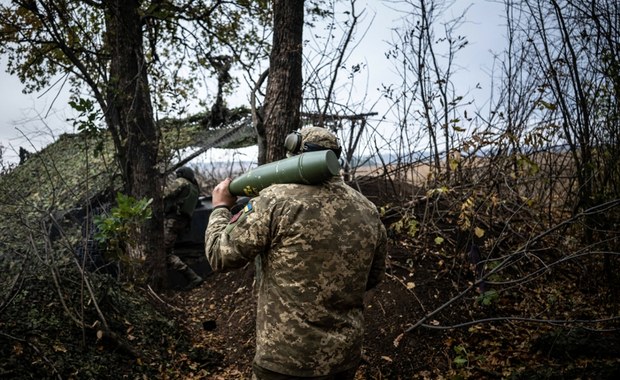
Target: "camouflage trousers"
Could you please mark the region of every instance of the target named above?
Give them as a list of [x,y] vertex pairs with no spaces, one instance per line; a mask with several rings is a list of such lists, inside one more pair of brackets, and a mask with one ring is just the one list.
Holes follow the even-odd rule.
[[277,373],[264,368],[254,363],[252,367],[253,371],[252,380],[354,380],[358,365],[348,370],[333,374],[324,376],[312,377],[299,377]]
[[178,256],[174,255],[173,250],[175,242],[179,234],[189,225],[189,221],[185,218],[181,219],[177,218],[166,218],[164,222],[164,243],[167,256],[167,262],[170,266],[172,268],[179,271],[183,271],[187,269],[187,266]]

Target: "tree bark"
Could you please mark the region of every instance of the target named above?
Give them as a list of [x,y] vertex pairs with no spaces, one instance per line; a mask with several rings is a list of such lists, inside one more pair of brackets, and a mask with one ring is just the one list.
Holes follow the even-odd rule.
[[265,162],[258,162],[261,164],[281,159],[287,155],[284,146],[286,135],[300,127],[300,112],[302,92],[302,58],[303,36],[304,0],[273,0],[274,29],[265,107],[264,120],[266,147]]
[[152,207],[153,217],[145,222],[140,234],[138,252],[144,257],[148,282],[156,288],[161,288],[166,282],[166,267],[165,252],[163,248],[163,205],[161,195],[163,180],[156,169],[159,134],[154,121],[143,47],[143,34],[139,12],[140,0],[110,0],[105,2],[107,30],[107,40],[111,54],[110,79],[107,88],[108,108],[106,112],[108,121],[114,124],[122,138],[122,145],[119,150],[119,160],[126,182],[126,191],[137,199],[148,198],[153,200]]

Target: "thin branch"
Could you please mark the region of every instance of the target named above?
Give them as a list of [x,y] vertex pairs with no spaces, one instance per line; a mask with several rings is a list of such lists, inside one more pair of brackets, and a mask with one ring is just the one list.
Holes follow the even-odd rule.
[[[554,320],[534,318],[511,316],[506,316],[504,317],[497,317],[475,320],[453,325],[446,326],[423,324],[421,326],[426,328],[440,330],[448,330],[462,328],[480,324],[496,322],[519,321],[534,323],[544,323],[554,325],[564,325],[587,324],[611,322],[620,320],[620,316],[606,318],[587,320],[576,319],[572,320]],[[591,329],[594,331],[606,332],[619,330],[616,328],[612,329]]]
[[339,55],[337,61],[329,87],[327,92],[323,110],[321,113],[322,116],[326,116],[327,112],[333,92],[337,78],[338,73],[345,56],[346,50],[351,40],[360,15],[356,14],[355,9],[355,0],[351,0],[351,9],[352,21],[346,36]]

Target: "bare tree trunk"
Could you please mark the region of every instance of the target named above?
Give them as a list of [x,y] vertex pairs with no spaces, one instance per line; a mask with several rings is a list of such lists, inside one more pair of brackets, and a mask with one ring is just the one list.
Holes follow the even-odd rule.
[[264,128],[266,144],[266,163],[284,158],[286,154],[284,146],[284,141],[287,134],[299,128],[300,124],[300,111],[302,92],[302,45],[304,10],[304,0],[273,0],[274,23],[273,42],[271,55],[264,116]]
[[119,149],[120,163],[126,180],[127,192],[137,199],[147,198],[152,199],[153,217],[145,222],[144,228],[140,231],[141,243],[138,249],[141,255],[145,257],[148,280],[150,284],[158,288],[164,285],[166,277],[165,253],[163,247],[163,206],[161,196],[162,180],[156,168],[157,161],[158,133],[153,117],[143,46],[143,37],[138,0],[113,0],[106,2],[107,40],[111,51],[110,82],[108,86],[108,118],[122,134],[124,145]]

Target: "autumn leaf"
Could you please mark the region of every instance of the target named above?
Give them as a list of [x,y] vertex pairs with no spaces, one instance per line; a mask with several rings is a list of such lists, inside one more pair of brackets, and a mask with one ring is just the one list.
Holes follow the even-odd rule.
[[474,230],[475,235],[479,238],[483,237],[485,233],[485,230],[479,227],[476,227]]
[[14,343],[13,349],[13,353],[17,356],[21,356],[23,353],[23,347],[19,342],[15,344]]

